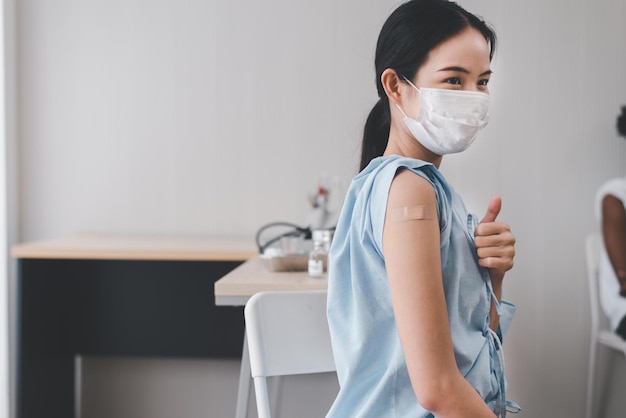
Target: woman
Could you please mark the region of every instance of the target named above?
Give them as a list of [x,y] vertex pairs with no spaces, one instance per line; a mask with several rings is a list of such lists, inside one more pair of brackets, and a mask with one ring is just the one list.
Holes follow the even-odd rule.
[[505,417],[507,406],[519,409],[505,398],[506,388],[501,340],[515,307],[500,300],[504,275],[513,265],[515,239],[507,225],[496,220],[502,200],[494,196],[480,225],[468,211],[438,170],[444,154],[464,151],[487,121],[488,83],[491,75],[490,64],[495,45],[495,33],[482,21],[453,2],[442,0],[412,0],[398,7],[385,22],[378,39],[375,62],[379,99],[366,122],[360,172],[354,179],[346,197],[329,256],[328,318],[340,385],[340,391],[327,417]]
[[[612,329],[625,340],[626,338],[626,178],[620,177],[609,180],[601,186],[596,195],[596,215],[600,222],[604,244],[599,265],[599,288],[601,305],[610,322]],[[626,138],[626,106],[621,108],[621,113],[617,119],[617,129],[618,135]]]

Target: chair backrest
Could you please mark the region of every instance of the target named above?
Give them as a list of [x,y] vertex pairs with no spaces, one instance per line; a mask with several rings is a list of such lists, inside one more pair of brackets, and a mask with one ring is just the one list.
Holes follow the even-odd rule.
[[587,236],[585,244],[586,260],[587,274],[589,290],[591,318],[592,335],[596,335],[598,331],[602,330],[609,329],[609,325],[608,320],[601,309],[599,298],[598,284],[599,284],[598,276],[600,256],[603,244],[601,234],[597,233],[592,233]]
[[326,290],[318,291],[295,291],[261,292],[251,297],[245,308],[246,331],[252,377],[332,372],[336,370],[333,357],[326,314]]

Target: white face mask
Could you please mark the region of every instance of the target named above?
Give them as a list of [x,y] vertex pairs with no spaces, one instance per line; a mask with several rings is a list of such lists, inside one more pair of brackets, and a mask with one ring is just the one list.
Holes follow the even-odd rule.
[[402,109],[398,106],[404,117],[404,121],[412,135],[426,148],[437,155],[441,155],[462,152],[472,144],[480,130],[487,125],[488,119],[489,95],[484,93],[471,91],[424,88],[418,88],[410,82],[405,80],[419,92],[420,96],[419,116],[415,119],[409,118]]

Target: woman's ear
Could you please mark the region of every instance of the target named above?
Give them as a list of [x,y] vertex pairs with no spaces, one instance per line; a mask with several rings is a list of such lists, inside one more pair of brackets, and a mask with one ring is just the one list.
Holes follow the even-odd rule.
[[388,68],[384,70],[381,76],[381,83],[390,102],[395,104],[402,105],[402,100],[401,85],[403,84],[396,72],[392,68]]

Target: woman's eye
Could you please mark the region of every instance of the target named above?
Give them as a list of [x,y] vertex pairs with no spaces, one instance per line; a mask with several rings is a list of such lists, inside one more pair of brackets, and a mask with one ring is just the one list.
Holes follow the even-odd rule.
[[489,79],[482,79],[484,80],[480,80],[478,84],[480,86],[487,86],[489,82]]
[[446,83],[456,85],[460,85],[461,83],[461,81],[459,77],[452,77],[445,80]]

